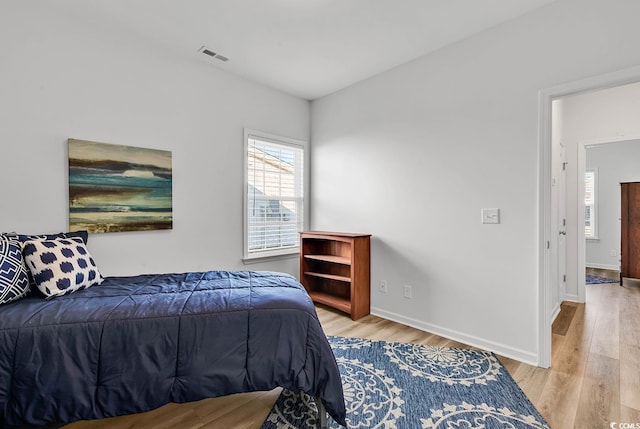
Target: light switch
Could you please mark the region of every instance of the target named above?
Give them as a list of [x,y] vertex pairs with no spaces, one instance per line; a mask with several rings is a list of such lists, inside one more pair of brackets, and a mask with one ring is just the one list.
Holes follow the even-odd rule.
[[499,224],[500,222],[500,210],[497,208],[484,208],[481,210],[482,218],[482,223],[485,224]]

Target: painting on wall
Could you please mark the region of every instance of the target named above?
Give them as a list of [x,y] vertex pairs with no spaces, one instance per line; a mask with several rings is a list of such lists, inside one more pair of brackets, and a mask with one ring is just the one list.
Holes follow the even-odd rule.
[[68,143],[69,171],[69,222],[71,231],[86,230],[92,233],[172,229],[173,225],[172,200],[172,155],[170,151],[166,151],[70,139]]

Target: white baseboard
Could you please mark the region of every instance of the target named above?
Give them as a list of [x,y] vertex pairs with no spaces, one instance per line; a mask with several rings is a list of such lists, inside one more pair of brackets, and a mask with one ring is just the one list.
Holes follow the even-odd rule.
[[587,269],[588,268],[603,269],[608,270],[619,271],[621,266],[617,265],[611,265],[605,264],[591,263],[587,262],[585,265]]
[[557,317],[560,313],[561,308],[560,303],[557,303],[552,312],[551,319],[550,319],[552,323],[554,322]]
[[580,301],[578,297],[578,295],[572,294],[567,294],[565,293],[562,298],[563,301],[567,301],[571,302],[580,303]]
[[490,351],[500,355],[520,361],[534,366],[538,366],[538,357],[536,353],[530,352],[481,338],[469,335],[453,330],[387,311],[375,307],[371,307],[371,314],[379,317],[437,335],[475,347]]

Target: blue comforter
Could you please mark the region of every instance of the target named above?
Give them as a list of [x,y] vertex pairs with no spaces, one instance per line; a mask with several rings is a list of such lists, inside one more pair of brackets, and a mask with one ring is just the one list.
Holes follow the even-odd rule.
[[102,285],[47,301],[35,294],[18,301],[0,306],[0,419],[3,425],[35,425],[98,418],[147,411],[171,402],[184,402],[248,391],[269,390],[279,386],[302,391],[321,398],[329,413],[335,420],[344,424],[345,410],[340,376],[336,362],[316,315],[312,302],[302,286],[291,276],[282,273],[217,271],[213,272],[107,278]]

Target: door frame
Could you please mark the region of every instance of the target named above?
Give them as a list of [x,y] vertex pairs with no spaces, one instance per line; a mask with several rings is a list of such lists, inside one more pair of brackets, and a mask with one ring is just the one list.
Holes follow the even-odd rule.
[[538,303],[537,339],[538,345],[538,366],[545,368],[551,366],[551,306],[550,299],[554,282],[550,279],[552,258],[557,259],[557,251],[550,246],[551,240],[551,213],[553,209],[551,195],[552,173],[552,137],[551,133],[552,119],[552,100],[565,96],[619,86],[640,81],[640,65],[618,71],[575,81],[541,90],[538,97],[538,217],[538,262]]
[[[640,135],[631,135],[629,136],[617,136],[609,138],[582,141],[578,142],[578,160],[577,169],[578,179],[577,184],[578,200],[576,216],[577,221],[577,225],[581,225],[584,219],[584,212],[585,208],[583,194],[584,196],[584,180],[579,179],[584,176],[586,169],[586,154],[587,148],[593,146],[617,143],[640,140]],[[586,241],[584,228],[578,228],[577,239],[577,255],[578,261],[577,268],[579,274],[586,271]],[[577,288],[578,302],[585,302],[586,296],[586,285],[585,276],[578,275],[578,279]]]

